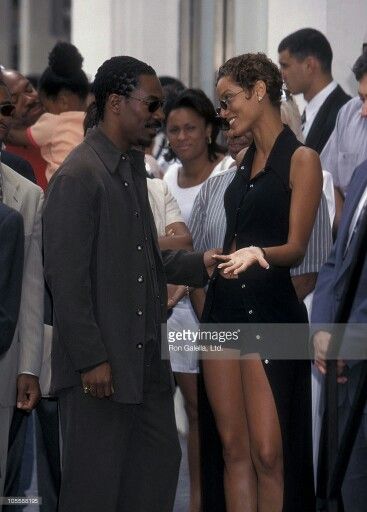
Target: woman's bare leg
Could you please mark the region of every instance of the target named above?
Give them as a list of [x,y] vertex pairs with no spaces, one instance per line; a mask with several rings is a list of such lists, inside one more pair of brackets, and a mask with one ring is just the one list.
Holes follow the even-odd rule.
[[257,512],[281,512],[283,507],[283,456],[281,431],[276,407],[272,391],[261,361],[260,359],[245,359],[240,361],[245,405],[250,441],[252,459],[256,470],[258,486]]
[[236,360],[203,360],[204,377],[208,398],[211,405],[223,447],[224,469],[224,482],[227,512],[257,512],[257,480],[251,457],[249,438],[241,376],[240,361]]
[[201,489],[200,466],[200,448],[199,441],[198,418],[198,401],[197,374],[193,373],[175,373],[176,380],[184,398],[185,409],[188,419],[189,426],[187,450],[188,450],[188,459],[190,483],[190,512],[201,512]]

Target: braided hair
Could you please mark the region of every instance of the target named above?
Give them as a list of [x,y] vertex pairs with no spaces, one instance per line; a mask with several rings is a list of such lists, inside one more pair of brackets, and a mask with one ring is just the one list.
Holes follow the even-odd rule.
[[128,56],[115,56],[103,63],[98,70],[93,85],[93,91],[95,96],[96,110],[96,122],[103,120],[105,107],[106,102],[110,94],[116,94],[125,96],[131,93],[138,85],[140,75],[151,75],[155,76],[156,74],[153,68],[147,64],[135,58]]
[[43,73],[40,78],[38,86],[40,91],[44,93],[46,97],[56,98],[61,90],[67,90],[77,95],[81,100],[85,100],[89,91],[89,85],[87,77],[82,68],[83,58],[75,46],[66,42],[58,42],[49,54],[49,65]]

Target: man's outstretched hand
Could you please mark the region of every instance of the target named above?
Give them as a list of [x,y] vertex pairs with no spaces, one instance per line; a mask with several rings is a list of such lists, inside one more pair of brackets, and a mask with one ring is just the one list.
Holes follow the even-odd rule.
[[204,255],[204,263],[208,274],[210,278],[211,277],[217,265],[217,261],[212,257],[215,255],[220,254],[222,253],[222,249],[216,248],[217,249],[212,249],[205,252]]

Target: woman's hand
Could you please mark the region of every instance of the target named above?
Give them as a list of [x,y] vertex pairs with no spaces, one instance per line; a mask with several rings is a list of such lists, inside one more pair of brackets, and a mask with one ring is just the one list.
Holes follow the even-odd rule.
[[238,250],[229,255],[221,255],[217,254],[212,257],[223,262],[218,265],[218,269],[221,269],[221,275],[228,279],[238,278],[238,274],[245,271],[248,268],[256,263],[258,263],[262,268],[267,269],[269,268],[269,264],[264,257],[263,252],[259,247],[247,247]]

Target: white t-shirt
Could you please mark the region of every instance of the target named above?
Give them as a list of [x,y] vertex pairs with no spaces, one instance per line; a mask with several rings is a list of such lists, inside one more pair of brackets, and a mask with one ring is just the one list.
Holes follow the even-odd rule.
[[[193,187],[183,188],[178,185],[178,174],[181,167],[176,164],[169,167],[163,179],[167,184],[170,191],[175,198],[178,204],[185,222],[187,225],[189,220],[195,199],[205,181]],[[228,156],[226,156],[215,166],[208,178],[221,172],[229,168],[234,162],[232,158]]]

